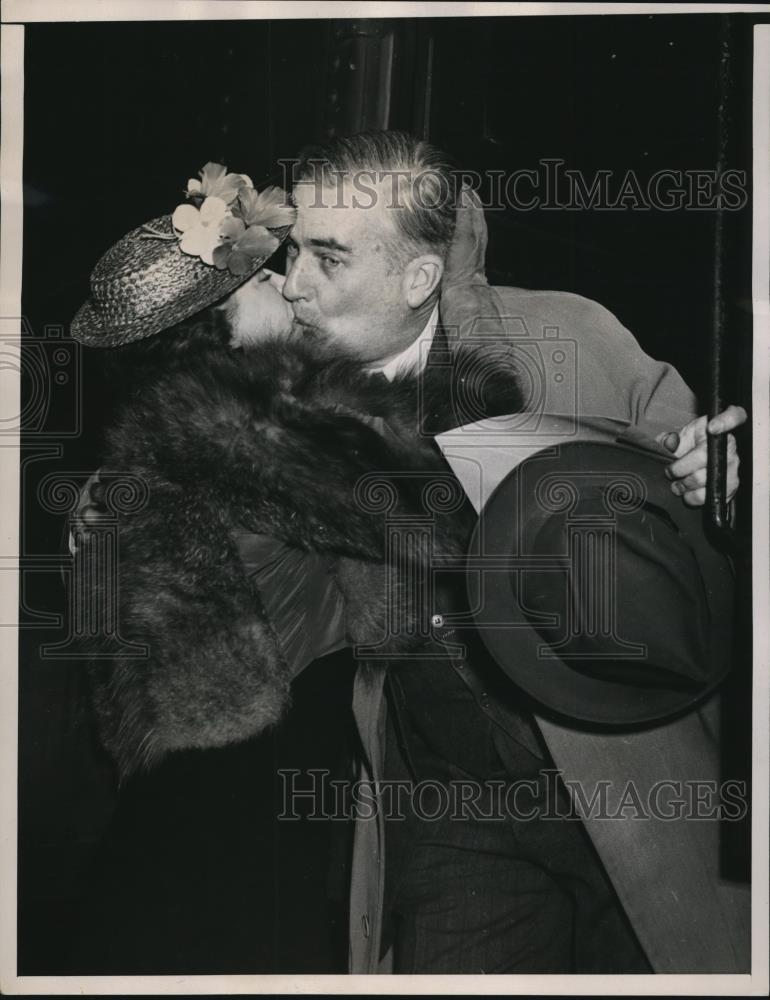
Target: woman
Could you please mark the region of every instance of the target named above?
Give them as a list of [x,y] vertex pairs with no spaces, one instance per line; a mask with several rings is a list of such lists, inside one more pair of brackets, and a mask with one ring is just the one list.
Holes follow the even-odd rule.
[[[129,234],[100,260],[92,277],[92,299],[76,317],[72,334],[89,344],[114,347],[117,367],[132,353],[139,373],[107,429],[100,479],[109,500],[109,481],[129,472],[147,499],[120,517],[115,577],[90,572],[89,542],[77,547],[81,585],[110,612],[116,598],[119,637],[147,654],[93,661],[94,700],[102,739],[124,776],[178,748],[219,746],[252,736],[276,722],[287,708],[291,678],[316,657],[342,645],[378,641],[389,612],[402,624],[380,651],[405,651],[425,630],[414,617],[425,613],[397,595],[407,592],[397,573],[424,571],[425,553],[409,552],[406,565],[388,574],[386,517],[431,515],[435,535],[433,556],[463,552],[474,518],[460,491],[444,515],[431,510],[426,475],[446,484],[446,468],[432,440],[418,434],[421,406],[451,422],[446,370],[387,384],[363,371],[359,363],[288,335],[289,308],[278,292],[279,280],[261,267],[278,242],[256,241],[245,268],[214,273],[221,244],[203,246],[205,234],[184,251],[186,213],[178,211]],[[511,412],[517,401],[509,373],[501,372],[498,412]],[[202,217],[222,190],[210,186],[198,211]],[[237,238],[229,260],[245,249],[243,234],[233,225]],[[236,195],[236,206],[255,201],[248,188]],[[86,508],[83,523],[94,530],[100,521]],[[493,385],[484,384],[487,404],[496,397]],[[393,507],[381,502],[383,492],[397,497]],[[190,312],[215,304],[190,322]],[[367,496],[366,476],[378,475]]]

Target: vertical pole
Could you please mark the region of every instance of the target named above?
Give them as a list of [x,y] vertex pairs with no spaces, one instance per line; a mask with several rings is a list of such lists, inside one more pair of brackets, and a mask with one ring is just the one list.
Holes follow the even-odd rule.
[[[714,227],[712,324],[710,342],[710,392],[708,415],[711,419],[724,409],[722,387],[722,354],[724,343],[725,313],[724,290],[724,260],[725,256],[724,209],[721,200],[717,204]],[[729,524],[726,495],[727,461],[727,435],[708,436],[707,508],[712,524],[718,529],[725,529]],[[728,137],[730,74],[730,15],[721,15],[717,123],[717,177],[721,177],[725,169],[728,145]]]

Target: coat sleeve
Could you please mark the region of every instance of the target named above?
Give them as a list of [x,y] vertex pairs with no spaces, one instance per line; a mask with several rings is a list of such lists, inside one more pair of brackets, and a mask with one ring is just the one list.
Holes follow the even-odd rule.
[[[495,289],[502,310],[507,334],[531,345],[530,352],[537,350],[546,382],[556,373],[564,377],[557,395],[552,392],[553,383],[546,384],[540,398],[546,406],[552,397],[557,405],[573,407],[576,416],[612,417],[629,421],[642,432],[652,437],[663,431],[678,429],[698,415],[696,397],[673,366],[653,359],[643,351],[634,336],[606,309],[597,303],[577,295],[558,292],[542,292],[500,287]],[[554,371],[553,354],[558,347],[565,354],[558,373]]]
[[463,191],[458,207],[454,237],[447,259],[440,302],[441,321],[455,343],[504,337],[518,345],[525,376],[532,376],[530,410],[541,407],[548,412],[580,416],[611,417],[628,421],[652,438],[662,431],[677,430],[697,415],[694,396],[673,366],[648,357],[628,330],[605,307],[575,294],[489,286],[485,274],[487,227],[482,205],[473,191]]

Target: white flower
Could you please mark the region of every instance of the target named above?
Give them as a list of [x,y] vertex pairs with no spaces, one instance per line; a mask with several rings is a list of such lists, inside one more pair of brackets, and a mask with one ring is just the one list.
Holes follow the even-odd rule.
[[213,251],[221,243],[221,226],[223,221],[231,215],[227,204],[220,198],[212,196],[205,199],[199,209],[190,204],[184,204],[177,207],[172,216],[172,223],[176,232],[180,237],[180,249],[190,255],[200,257],[205,264],[213,265]]
[[200,172],[200,179],[189,178],[186,193],[187,197],[193,197],[198,200],[208,197],[219,197],[229,205],[235,200],[240,190],[244,188],[253,188],[253,183],[247,175],[243,174],[227,173],[226,166],[209,161]]

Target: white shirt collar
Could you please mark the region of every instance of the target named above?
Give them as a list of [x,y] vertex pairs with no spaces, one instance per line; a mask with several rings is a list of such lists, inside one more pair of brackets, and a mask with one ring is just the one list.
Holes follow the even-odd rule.
[[418,374],[422,372],[426,366],[428,353],[432,343],[439,320],[439,310],[437,301],[432,311],[427,323],[417,338],[401,352],[383,366],[370,369],[371,372],[381,372],[390,382],[398,375],[410,373]]

